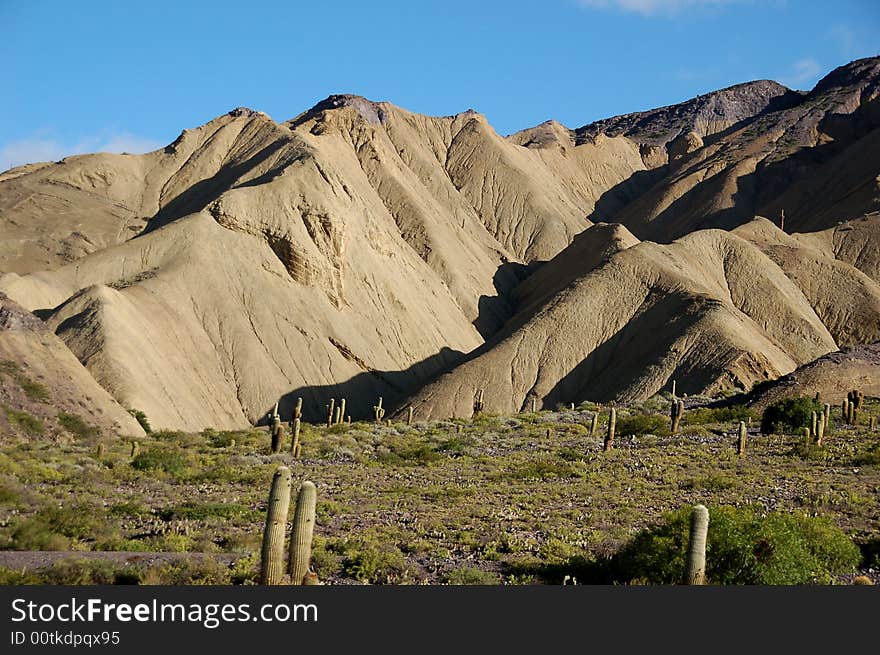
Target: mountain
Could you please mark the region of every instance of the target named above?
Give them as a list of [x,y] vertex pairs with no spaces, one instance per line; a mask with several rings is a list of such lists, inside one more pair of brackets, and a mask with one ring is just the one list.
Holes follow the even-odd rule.
[[[336,94],[285,122],[242,107],[182,134],[166,148],[142,155],[93,154],[15,168],[0,175],[0,291],[40,318],[119,407],[144,411],[154,428],[239,428],[261,420],[277,401],[285,415],[302,395],[308,420],[320,420],[329,397],[347,397],[354,418],[366,416],[379,395],[393,405],[409,398],[431,416],[466,412],[477,387],[486,385],[490,407],[517,410],[531,396],[543,402],[644,397],[677,375],[682,391],[746,388],[839,348],[878,339],[877,212],[880,208],[877,92],[880,59],[858,60],[831,73],[807,94],[766,81],[738,85],[671,107],[617,117],[572,130],[552,121],[503,138],[475,111],[434,118],[357,96]],[[785,209],[784,232],[758,216],[776,217]]]
[[750,397],[750,404],[754,407],[760,409],[775,401],[789,396],[804,395],[811,397],[818,393],[822,402],[832,404],[836,409],[851,390],[858,390],[867,396],[880,396],[880,343],[875,342],[831,353],[803,366],[774,382],[757,389]]
[[571,247],[549,262],[524,284],[542,283],[546,294],[537,302],[529,300],[500,333],[462,363],[416,393],[410,401],[420,417],[470,416],[475,395],[483,388],[487,412],[518,412],[529,408],[534,399],[544,409],[587,399],[604,402],[643,400],[668,387],[674,379],[681,394],[747,391],[756,382],[775,379],[846,344],[880,340],[880,278],[875,267],[860,254],[880,252],[880,215],[816,234],[787,235],[766,219],[758,218],[734,231],[698,230],[669,244],[637,241],[620,226],[595,225],[574,242],[587,251],[605,253],[593,260],[569,258]]

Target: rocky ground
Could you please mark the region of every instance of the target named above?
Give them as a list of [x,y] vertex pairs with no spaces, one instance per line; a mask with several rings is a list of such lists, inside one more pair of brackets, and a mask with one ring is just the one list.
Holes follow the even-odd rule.
[[[613,451],[602,451],[608,409],[585,404],[576,409],[433,422],[303,426],[303,457],[295,460],[288,451],[272,454],[265,431],[181,433],[154,433],[139,442],[132,457],[132,444],[89,436],[66,443],[4,435],[0,455],[0,546],[9,550],[0,556],[6,582],[85,582],[238,583],[255,581],[269,482],[277,465],[290,465],[295,481],[310,479],[318,486],[318,508],[313,565],[326,584],[562,583],[566,575],[584,576],[584,562],[602,562],[670,512],[700,502],[710,507],[748,507],[761,514],[776,512],[826,517],[862,547],[862,568],[838,572],[832,582],[850,582],[858,574],[877,579],[880,471],[877,455],[878,435],[861,426],[844,426],[835,418],[822,448],[803,449],[800,437],[759,435],[745,408],[707,409],[691,398],[679,435],[668,435],[668,396],[618,410],[618,429]],[[735,446],[737,418],[732,411],[751,423],[746,454],[738,457]],[[592,437],[589,423],[599,409],[598,435]],[[863,413],[863,420],[879,411],[873,402]],[[75,565],[67,555],[92,561]]]

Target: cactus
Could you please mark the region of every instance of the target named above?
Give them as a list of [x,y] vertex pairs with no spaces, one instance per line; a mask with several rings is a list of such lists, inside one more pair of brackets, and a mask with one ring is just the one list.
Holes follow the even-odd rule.
[[678,401],[674,401],[671,406],[671,430],[672,434],[677,434],[680,426],[680,423],[684,413],[684,402],[680,400]]
[[283,435],[283,429],[281,420],[279,416],[275,415],[273,418],[273,422],[271,428],[271,452],[275,453],[279,452]]
[[132,441],[131,444],[130,457],[133,459],[139,455],[140,449],[139,443],[136,441]]
[[346,414],[346,398],[341,398],[340,405],[338,409],[338,417],[336,423],[340,424],[344,421]]
[[818,416],[816,412],[812,410],[811,415],[811,436],[816,437],[818,433]]
[[700,504],[694,506],[691,517],[690,534],[683,582],[687,585],[701,585],[705,584],[706,548],[709,519],[708,509]]
[[335,399],[331,399],[330,403],[328,407],[327,428],[332,427],[333,423],[334,414],[335,406]]
[[380,423],[384,417],[385,413],[385,410],[382,405],[383,399],[379,396],[377,405],[373,406],[375,421],[378,423]]
[[474,416],[480,414],[484,409],[484,391],[481,387],[476,393],[476,394],[473,406],[473,412]]
[[616,408],[611,407],[610,412],[607,432],[604,444],[604,451],[610,451],[612,448],[615,434],[616,424]]
[[671,395],[673,399],[676,399],[676,380],[672,378],[671,391]]
[[414,409],[411,405],[408,409],[408,413],[407,424],[411,426],[413,424],[414,410]]
[[292,438],[291,451],[296,458],[296,452],[300,441],[301,421],[299,417],[293,419],[293,434]]
[[293,584],[301,584],[310,569],[313,530],[315,523],[316,499],[316,489],[314,483],[305,480],[301,486],[298,494],[291,536],[288,566],[290,577]]
[[97,446],[97,448],[96,457],[99,459],[104,457],[105,451],[105,444],[100,442]]
[[825,423],[824,427],[826,432],[828,431],[830,423],[831,407],[830,403],[827,403],[824,405]]
[[872,416],[869,419],[869,430],[872,432],[876,431],[876,427],[877,421],[876,417]]
[[294,412],[293,419],[302,419],[302,411],[303,401],[302,397],[298,397]]
[[274,474],[270,490],[267,512],[262,544],[260,582],[265,585],[279,585],[284,577],[284,543],[290,499],[291,487],[291,479],[290,468],[281,465]]
[[803,433],[805,445],[807,449],[812,445],[812,441],[810,429],[807,427],[803,427]]
[[599,415],[598,411],[592,416],[591,423],[590,433],[592,437],[596,437],[598,432]]
[[856,411],[861,409],[863,401],[863,395],[861,391],[857,390],[853,390],[847,393],[847,397],[850,403],[854,405]]
[[531,400],[531,413],[536,413],[537,411],[537,399],[533,397]]
[[299,459],[301,456],[301,444],[297,442],[293,455],[295,459]]
[[744,455],[746,450],[747,430],[745,422],[741,421],[739,423],[739,434],[737,452],[740,456]]
[[341,406],[337,406],[335,410],[334,416],[332,421],[334,425],[342,423],[341,422]]
[[826,420],[825,412],[820,412],[818,416],[816,438],[816,445],[820,448],[822,445],[822,441],[824,436]]

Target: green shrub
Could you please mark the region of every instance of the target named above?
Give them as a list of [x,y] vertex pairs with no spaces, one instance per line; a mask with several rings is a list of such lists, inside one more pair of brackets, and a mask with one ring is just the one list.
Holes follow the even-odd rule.
[[793,433],[805,427],[811,427],[811,415],[814,410],[817,414],[823,410],[823,406],[812,398],[802,396],[785,398],[768,405],[763,414],[761,424],[761,430],[763,434],[777,434],[786,431]]
[[647,434],[652,434],[658,436],[667,436],[670,432],[670,419],[664,416],[653,414],[637,414],[637,415],[618,417],[616,424],[616,434],[622,436],[643,436]]
[[23,411],[19,411],[9,408],[5,408],[6,415],[8,422],[15,428],[20,429],[29,435],[34,436],[42,435],[44,432],[44,426],[41,420]]
[[358,537],[333,545],[333,549],[343,555],[342,564],[342,571],[344,575],[360,581],[375,584],[389,583],[398,580],[409,572],[404,555],[396,545]]
[[17,378],[19,385],[29,399],[37,401],[46,401],[49,397],[49,391],[43,384],[34,381],[22,375]]
[[58,421],[65,430],[75,436],[83,439],[98,436],[100,432],[99,428],[87,424],[82,418],[77,415],[64,412],[58,414]]
[[175,475],[184,471],[187,465],[186,458],[179,452],[172,450],[160,448],[152,448],[139,454],[132,460],[131,464],[133,468],[144,471],[149,470],[160,470]]
[[[748,508],[710,507],[706,570],[708,583],[715,584],[788,585],[830,582],[835,574],[851,572],[860,562],[860,550],[844,533],[825,518],[773,513],[763,518]],[[612,567],[616,578],[624,582],[635,580],[661,584],[678,584],[684,571],[689,532],[691,508],[685,508],[670,515],[659,526],[643,531],[615,555]]]
[[63,506],[52,505],[46,506],[38,510],[35,517],[46,524],[53,530],[65,536],[76,540],[93,539],[106,532],[105,528],[104,511],[100,506],[84,503],[77,503]]
[[576,470],[571,462],[564,459],[557,460],[541,459],[535,459],[521,464],[510,470],[500,472],[493,477],[499,481],[512,480],[539,480],[544,481],[558,479],[565,479],[579,476]]
[[136,419],[141,426],[145,433],[150,434],[152,430],[148,420],[144,412],[140,410],[134,409],[128,409],[129,413]]
[[34,518],[26,518],[18,521],[12,529],[8,543],[3,544],[3,548],[15,550],[34,550],[57,551],[69,549],[69,539],[54,531],[44,522]]
[[399,443],[397,444],[391,444],[389,450],[380,452],[377,457],[378,461],[383,464],[392,465],[424,466],[441,459],[443,456],[428,444],[413,444]]
[[705,407],[699,407],[686,411],[683,418],[683,422],[687,425],[699,425],[717,423],[726,423],[743,421],[747,422],[751,419],[758,419],[758,414],[755,410],[739,405],[715,408]]
[[497,574],[479,569],[470,567],[464,567],[447,571],[442,577],[443,582],[450,585],[499,585],[499,578]]

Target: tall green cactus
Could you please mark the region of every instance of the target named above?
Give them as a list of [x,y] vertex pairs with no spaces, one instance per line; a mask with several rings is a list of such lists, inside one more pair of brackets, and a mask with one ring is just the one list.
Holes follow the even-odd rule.
[[271,452],[275,453],[279,452],[283,435],[283,428],[280,416],[274,415],[272,424],[270,429],[271,431]]
[[414,417],[414,408],[411,406],[409,406],[408,411],[407,423],[410,427],[413,423]]
[[261,571],[260,576],[261,584],[268,585],[277,585],[281,583],[284,576],[284,544],[291,490],[291,476],[290,469],[285,466],[281,466],[276,469],[271,485],[261,551]]
[[294,410],[294,414],[293,419],[301,419],[302,415],[302,411],[303,401],[302,397],[298,397],[296,405]]
[[315,523],[316,501],[316,488],[313,482],[305,481],[301,484],[297,499],[291,537],[288,566],[291,583],[297,585],[303,584],[304,579],[310,568],[313,532]]
[[681,421],[684,414],[684,404],[682,400],[674,401],[671,406],[671,430],[672,434],[677,434],[679,430]]
[[596,437],[598,433],[599,415],[598,411],[593,414],[591,421],[590,435],[593,437]]
[[383,401],[382,397],[378,397],[378,404],[373,407],[375,419],[376,423],[380,423],[384,417],[385,413],[385,410],[382,405]]
[[744,421],[739,421],[739,427],[738,444],[737,451],[740,456],[744,455],[746,450],[747,430],[746,425]]
[[604,444],[604,451],[609,451],[613,448],[616,426],[616,408],[611,406],[607,432]]
[[338,417],[336,423],[340,424],[344,421],[345,417],[346,407],[346,399],[342,397],[338,411]]
[[332,398],[328,407],[327,428],[332,427],[333,423],[335,406],[335,399]]
[[824,428],[827,433],[830,424],[831,408],[831,404],[827,402],[824,406],[825,422]]
[[297,452],[300,443],[301,421],[300,417],[295,417],[293,421],[293,431],[291,447],[291,451],[294,455],[294,457],[298,457]]
[[686,559],[686,566],[683,581],[685,585],[705,585],[706,549],[709,520],[708,508],[698,503],[693,509],[691,518],[689,542]]
[[825,431],[826,417],[824,411],[819,413],[817,422],[816,443],[817,447],[821,447]]
[[811,435],[815,438],[818,434],[818,416],[816,412],[812,410],[811,415]]

